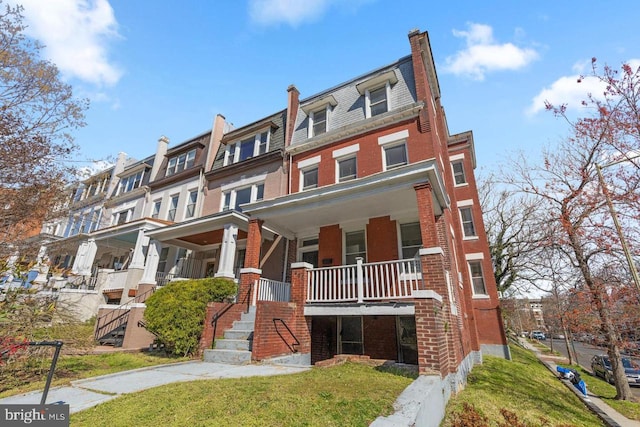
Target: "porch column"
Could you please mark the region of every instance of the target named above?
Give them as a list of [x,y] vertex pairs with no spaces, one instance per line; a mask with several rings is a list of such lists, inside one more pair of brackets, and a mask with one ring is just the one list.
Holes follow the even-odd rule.
[[83,241],[78,247],[71,271],[74,274],[80,274],[80,270],[82,265],[84,264],[84,260],[87,253],[88,247],[88,241]]
[[130,269],[143,269],[145,265],[144,252],[144,247],[149,245],[150,238],[145,235],[144,230],[139,230],[135,245],[133,254],[129,266]]
[[146,261],[144,268],[143,275],[139,283],[140,284],[145,284],[156,285],[156,275],[158,267],[159,261],[159,256],[161,249],[161,243],[155,240],[151,240],[149,244],[148,249]]
[[234,269],[234,263],[236,252],[236,247],[238,232],[238,227],[234,224],[225,224],[223,234],[222,244],[221,244],[218,270],[214,277],[218,277],[235,278]]
[[430,182],[413,185],[416,195],[422,242],[423,247],[426,248],[439,246],[436,226],[435,215],[433,206],[432,188]]
[[79,270],[79,274],[85,276],[90,276],[92,271],[93,262],[94,262],[97,251],[97,245],[94,238],[90,238],[87,242],[86,250],[83,261],[78,264]]
[[298,350],[302,353],[311,353],[311,323],[312,317],[304,317],[304,307],[306,302],[308,277],[314,265],[304,262],[291,263],[291,302],[295,304],[296,308],[295,315],[296,319],[295,326],[295,333],[300,343]]
[[239,290],[240,302],[246,297],[251,298],[250,292],[253,288],[254,283],[260,278],[262,272],[259,266],[262,242],[262,221],[255,219],[250,219],[248,224],[247,243],[244,264],[244,268],[241,269]]

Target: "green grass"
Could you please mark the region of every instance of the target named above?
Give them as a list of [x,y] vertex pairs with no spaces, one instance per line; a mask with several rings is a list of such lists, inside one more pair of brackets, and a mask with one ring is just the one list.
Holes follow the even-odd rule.
[[469,376],[467,387],[452,399],[447,406],[445,420],[442,426],[452,426],[456,413],[461,413],[465,402],[470,404],[495,424],[503,419],[499,410],[506,409],[515,413],[520,421],[532,426],[545,425],[601,426],[602,422],[584,406],[582,402],[535,357],[533,353],[516,346],[511,346],[513,361],[488,356],[484,358],[484,364],[475,367]]
[[623,415],[630,419],[636,420],[640,420],[640,403],[628,401],[615,400],[616,392],[615,387],[602,379],[598,377],[593,376],[587,371],[580,367],[573,367],[580,372],[582,378],[587,385],[588,392],[593,394],[601,399],[607,404]]
[[[184,358],[172,358],[142,353],[110,353],[97,355],[61,355],[58,361],[51,386],[67,385],[73,380],[86,378],[150,366],[188,360]],[[21,380],[19,371],[12,374],[10,366],[4,366],[5,381],[16,381],[16,385],[0,393],[0,398],[31,391],[43,390],[51,361],[51,357],[44,357],[34,362],[40,365],[40,374],[37,379],[28,381]]]
[[304,373],[271,377],[257,377],[238,379],[222,379],[171,384],[124,396],[71,416],[71,426],[156,426],[161,425],[180,426],[364,426],[372,422],[376,417],[393,413],[392,405],[396,398],[414,379],[355,363],[346,364],[329,368],[314,368]]

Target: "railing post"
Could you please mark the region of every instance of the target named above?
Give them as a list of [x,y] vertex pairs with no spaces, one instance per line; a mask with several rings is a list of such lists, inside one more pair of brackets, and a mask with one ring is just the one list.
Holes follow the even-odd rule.
[[358,295],[357,297],[358,303],[363,303],[364,289],[364,285],[363,262],[363,257],[357,257],[356,260],[357,264],[356,268],[357,272],[357,289]]

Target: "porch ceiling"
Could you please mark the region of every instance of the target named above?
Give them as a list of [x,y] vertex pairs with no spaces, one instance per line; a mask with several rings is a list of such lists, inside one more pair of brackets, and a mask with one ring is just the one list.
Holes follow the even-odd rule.
[[297,193],[271,200],[243,205],[244,211],[265,221],[265,223],[287,237],[292,238],[313,229],[334,224],[343,224],[381,216],[404,217],[411,215],[417,216],[417,200],[413,185],[429,181],[432,185],[434,207],[438,215],[449,202],[440,177],[433,160],[410,165],[402,168],[384,172],[360,179]]

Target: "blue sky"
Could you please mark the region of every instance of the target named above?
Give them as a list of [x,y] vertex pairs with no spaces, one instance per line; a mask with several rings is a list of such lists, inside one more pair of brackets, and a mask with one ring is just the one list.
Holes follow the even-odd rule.
[[640,32],[636,30],[640,3],[624,0],[613,3],[546,1],[429,2],[424,0],[242,0],[224,1],[190,0],[4,0],[24,4],[28,34],[46,44],[44,55],[56,64],[77,95],[91,99],[86,127],[74,133],[81,150],[78,160],[110,158],[122,151],[138,159],[151,155],[161,134],[170,138],[172,146],[208,130],[217,112],[239,127],[286,108],[287,86],[295,84],[304,98],[356,76],[392,62],[410,53],[407,34],[412,29],[428,30],[451,134],[473,130],[479,168],[496,171],[518,149],[534,155],[545,145],[552,144],[566,133],[567,127],[542,108],[545,99],[577,107],[586,90],[598,91],[591,81],[576,85],[577,75],[588,72],[592,58],[616,67],[627,60],[639,65]]

